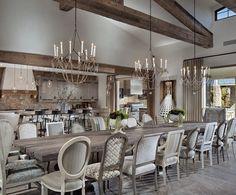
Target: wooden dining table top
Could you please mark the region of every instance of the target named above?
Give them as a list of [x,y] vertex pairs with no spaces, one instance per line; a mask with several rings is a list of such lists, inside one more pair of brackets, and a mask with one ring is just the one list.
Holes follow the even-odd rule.
[[[14,146],[20,149],[21,152],[26,154],[33,158],[34,158],[41,162],[47,162],[57,160],[58,154],[60,149],[63,145],[65,143],[69,140],[75,137],[80,136],[84,136],[88,137],[91,141],[91,151],[94,152],[102,151],[104,148],[105,142],[110,135],[112,135],[110,131],[88,131],[83,133],[73,134],[68,134],[56,136],[44,137],[32,138],[28,139],[16,140],[14,142]],[[187,132],[187,131],[192,130],[196,128],[205,128],[206,123],[193,122],[183,123],[183,127],[177,127],[172,124],[168,124],[158,125],[146,127],[138,127],[133,129],[125,130],[126,136],[127,134],[129,144],[134,144],[144,135],[158,134],[167,133],[171,131],[183,129]]]

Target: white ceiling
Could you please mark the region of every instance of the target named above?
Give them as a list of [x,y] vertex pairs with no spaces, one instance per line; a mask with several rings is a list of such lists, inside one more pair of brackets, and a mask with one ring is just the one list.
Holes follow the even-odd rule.
[[[130,25],[115,21],[115,20],[108,19],[108,20],[125,31],[131,34],[148,47],[149,45],[149,31],[138,28]],[[163,20],[182,27],[187,28],[181,23],[174,17],[162,8],[156,3],[152,0],[152,14],[153,16]],[[181,41],[161,35],[156,33],[152,33],[152,47],[158,47],[172,44],[176,43],[181,42]],[[149,1],[145,0],[124,0],[125,6],[141,11],[147,14],[149,14]],[[197,5],[196,7],[203,6],[209,10],[210,13],[215,7],[219,7],[219,4],[214,0],[198,0],[196,1]],[[179,4],[180,4],[191,13],[194,10],[191,10],[193,6],[193,0],[177,0]],[[201,21],[201,18],[198,19]],[[201,8],[198,9],[201,10]]]

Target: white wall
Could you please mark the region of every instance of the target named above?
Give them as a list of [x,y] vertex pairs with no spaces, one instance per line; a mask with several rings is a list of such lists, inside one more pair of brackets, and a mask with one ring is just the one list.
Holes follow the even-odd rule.
[[[0,50],[6,50],[32,53],[53,55],[53,43],[59,43],[60,40],[68,42],[72,36],[74,25],[74,9],[68,12],[59,11],[59,4],[52,0],[6,0],[8,1],[0,0]],[[115,25],[105,18],[82,10],[78,10],[78,22],[79,32],[82,40],[86,41],[88,48],[93,41],[97,46],[97,62],[126,66],[133,64],[133,62],[137,56],[142,56],[142,52],[144,51],[143,43],[127,32],[119,28]]]

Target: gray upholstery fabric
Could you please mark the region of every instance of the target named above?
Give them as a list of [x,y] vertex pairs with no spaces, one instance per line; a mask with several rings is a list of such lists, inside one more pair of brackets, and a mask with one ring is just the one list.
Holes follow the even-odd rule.
[[7,163],[5,167],[7,171],[8,170],[13,170],[22,169],[30,167],[34,165],[36,165],[37,161],[35,160],[18,160],[11,162]]
[[[61,187],[61,175],[60,171],[55,171],[57,172],[53,172],[42,177],[41,180],[43,183],[47,184],[51,187],[52,187],[58,191],[60,191]],[[74,190],[82,188],[83,183],[82,180],[78,179],[79,180],[66,180],[65,185],[65,191],[74,191]]]
[[220,123],[226,120],[226,112],[225,108],[206,108],[205,113],[203,117],[203,121],[206,122],[216,122]]
[[43,169],[35,165],[27,168],[21,169],[13,169],[8,171],[7,181],[7,185],[8,184],[16,183],[24,181],[29,181],[36,178],[40,177],[45,174],[44,173]]

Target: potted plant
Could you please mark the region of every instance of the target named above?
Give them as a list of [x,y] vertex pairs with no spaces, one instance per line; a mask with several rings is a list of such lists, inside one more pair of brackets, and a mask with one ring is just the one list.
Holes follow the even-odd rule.
[[185,117],[185,111],[181,109],[175,108],[176,109],[172,109],[168,114],[168,119],[176,123],[178,127],[182,127],[183,121]]
[[126,112],[121,111],[117,111],[112,113],[109,115],[109,118],[107,122],[108,122],[108,126],[110,126],[110,129],[115,129],[114,132],[114,133],[118,132],[122,132],[123,126],[121,123],[122,120],[124,119],[128,119],[128,114],[124,113]]

